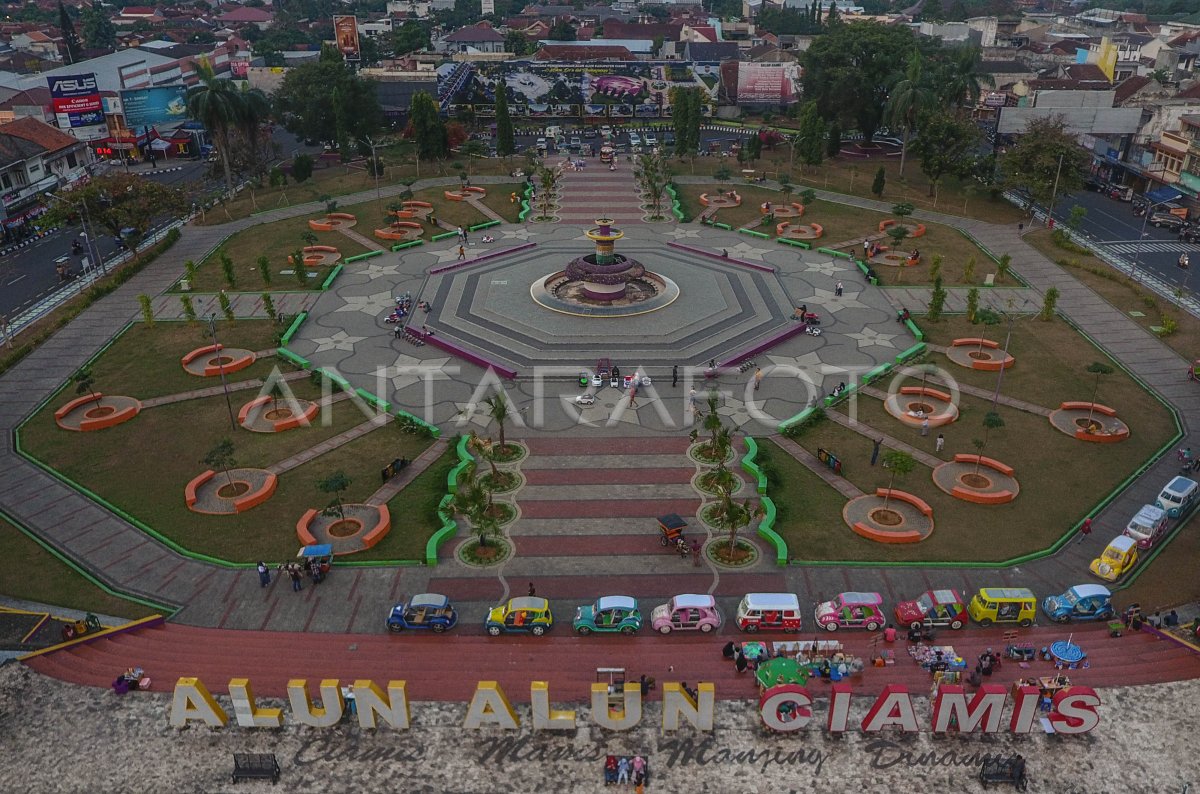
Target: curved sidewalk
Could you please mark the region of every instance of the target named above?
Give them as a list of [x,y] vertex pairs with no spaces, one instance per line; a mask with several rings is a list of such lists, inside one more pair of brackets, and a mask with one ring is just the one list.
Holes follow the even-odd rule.
[[[0,379],[0,422],[7,431],[0,455],[0,506],[17,521],[114,588],[180,609],[177,620],[195,625],[251,629],[378,633],[384,602],[421,590],[431,574],[428,568],[345,568],[318,588],[265,600],[253,569],[231,569],[181,555],[122,520],[19,456],[14,449],[12,429],[139,313],[138,294],[158,295],[175,281],[186,259],[198,260],[230,234],[256,224],[323,211],[323,205],[312,203],[283,209],[216,227],[186,227],[178,244],[126,284],[90,308]],[[1015,270],[1036,289],[1059,288],[1059,308],[1084,331],[1175,406],[1187,432],[1200,425],[1200,401],[1195,400],[1194,387],[1178,376],[1185,369],[1179,356],[1014,235],[1010,227],[924,212],[918,218],[959,226],[997,254],[1011,253]],[[957,569],[950,575],[939,569],[823,566],[794,566],[784,571],[792,588],[807,599],[857,587],[884,590],[893,598],[926,589],[932,576],[964,588],[982,582],[1023,583],[1043,593],[1074,583],[1104,541],[1098,534],[1082,543],[1071,542],[1054,556],[1010,569]],[[1176,473],[1173,456],[1156,463],[1101,514],[1098,520],[1119,523],[1156,494],[1161,484]],[[817,191],[822,198],[884,211],[887,204]],[[374,198],[373,189],[340,199],[345,203]],[[404,186],[394,184],[381,192],[396,195]]]

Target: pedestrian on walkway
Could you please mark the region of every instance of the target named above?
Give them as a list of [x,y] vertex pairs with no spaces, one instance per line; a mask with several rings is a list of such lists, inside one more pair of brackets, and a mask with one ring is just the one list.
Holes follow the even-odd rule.
[[678,383],[678,366],[673,364],[672,369],[672,388],[677,387]]
[[871,466],[876,465],[880,452],[880,450],[883,439],[881,438],[874,442],[870,463]]
[[629,408],[637,409],[638,405],[636,399],[636,393],[637,389],[636,386],[631,386],[629,392]]
[[533,598],[536,594],[534,583],[530,582],[528,586],[528,596]]
[[689,404],[693,410],[697,408],[697,393],[695,388],[691,388],[689,395]]
[[260,580],[260,587],[267,587],[270,583],[270,575],[269,570],[264,561],[259,561],[256,567]]
[[928,435],[929,431],[929,421],[927,417],[922,420],[920,435],[924,437]]
[[691,542],[691,551],[694,567],[699,567],[701,564],[701,545],[699,541],[694,538]]
[[302,576],[298,566],[294,564],[290,564],[287,569],[287,572],[291,580],[293,592],[297,592],[303,589],[302,580]]
[[466,242],[466,234],[464,229],[461,225],[457,227],[457,235],[460,241],[464,243]]
[[1019,221],[1018,226],[1018,230],[1019,234],[1023,233],[1024,223]]
[[1079,530],[1081,543],[1085,541],[1089,537],[1092,530],[1092,520],[1090,517],[1085,519],[1081,525]]
[[839,297],[843,295],[843,284],[839,279],[835,286],[835,296]]
[[944,435],[940,433],[939,434],[936,439],[935,452],[939,454],[943,452],[945,443]]
[[759,390],[763,377],[763,372],[761,368],[756,368],[754,376],[754,390],[757,391]]
[[869,259],[870,243],[869,238],[864,238],[863,243],[863,259]]
[[465,260],[466,256],[465,249],[463,245],[458,246],[457,259],[460,260]]

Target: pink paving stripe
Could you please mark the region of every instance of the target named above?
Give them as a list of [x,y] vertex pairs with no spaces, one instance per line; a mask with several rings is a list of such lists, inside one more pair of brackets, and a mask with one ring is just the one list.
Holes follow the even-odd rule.
[[534,455],[546,455],[657,454],[684,453],[691,444],[687,437],[666,437],[638,438],[616,437],[591,439],[535,437],[523,440]]
[[598,500],[545,500],[520,502],[521,516],[528,518],[609,518],[625,520],[632,518],[654,517],[670,513],[677,513],[685,517],[695,514],[702,501],[698,497],[694,499],[657,500],[624,500],[620,499]]
[[686,468],[636,468],[614,469],[608,468],[586,469],[527,469],[523,471],[528,485],[560,485],[605,484],[687,484],[695,474],[695,469],[691,467]]
[[[701,574],[683,574],[666,577],[658,575],[634,575],[562,576],[533,577],[537,595],[554,599],[577,599],[589,602],[603,594],[621,594],[641,598],[662,600],[641,605],[644,613],[678,593],[706,593],[712,584],[712,575],[708,572]],[[501,588],[496,580],[466,577],[431,578],[429,586],[430,591],[446,595],[455,601],[487,601],[499,598]],[[714,596],[741,596],[749,592],[779,592],[787,590],[784,574],[740,573],[724,571]],[[513,586],[515,595],[525,595],[525,581]]]
[[[572,557],[595,556],[605,557],[625,555],[638,556],[662,554],[664,565],[670,565],[672,556],[682,571],[687,569],[676,552],[661,545],[657,528],[650,527],[637,534],[616,534],[583,536],[575,535],[549,536],[515,536],[516,556],[541,557]],[[690,559],[686,566],[692,566]]]

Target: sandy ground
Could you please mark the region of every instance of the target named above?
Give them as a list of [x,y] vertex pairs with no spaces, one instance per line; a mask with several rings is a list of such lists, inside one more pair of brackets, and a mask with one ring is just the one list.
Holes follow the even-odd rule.
[[[814,729],[789,738],[765,734],[749,702],[719,702],[714,733],[706,736],[687,727],[671,737],[660,730],[656,703],[649,704],[641,725],[629,733],[606,732],[590,724],[581,708],[577,731],[560,735],[488,730],[466,735],[461,727],[465,704],[414,703],[412,731],[365,731],[349,721],[329,730],[288,725],[276,730],[192,727],[179,731],[168,726],[169,696],[139,693],[125,697],[44,678],[13,662],[0,668],[0,790],[40,792],[250,792],[269,789],[267,782],[230,783],[233,752],[275,752],[284,772],[276,791],[303,792],[397,791],[432,792],[632,791],[603,785],[602,762],[606,753],[640,753],[648,756],[653,777],[648,791],[673,792],[979,792],[978,765],[983,754],[1021,753],[1028,759],[1029,791],[1062,794],[1141,792],[1160,794],[1200,790],[1200,759],[1195,742],[1200,681],[1103,691],[1102,724],[1087,737],[1016,736],[934,738],[926,732],[914,737],[869,737],[853,732],[836,741]],[[867,705],[858,703],[850,724],[860,719]],[[929,705],[921,699],[916,712],[924,719]]]

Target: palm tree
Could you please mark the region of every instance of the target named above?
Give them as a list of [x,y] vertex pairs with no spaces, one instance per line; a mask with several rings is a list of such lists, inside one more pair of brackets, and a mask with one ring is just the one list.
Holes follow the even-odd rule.
[[478,474],[476,466],[472,463],[460,474],[450,506],[456,514],[464,515],[470,522],[474,531],[479,535],[479,546],[487,546],[487,536],[498,531],[499,525],[492,513],[492,493],[482,481]]
[[974,472],[977,476],[981,465],[982,453],[986,448],[991,431],[1005,426],[1005,422],[996,411],[989,411],[984,416],[983,423],[985,430],[984,440],[973,442],[979,451]]
[[984,87],[994,88],[995,82],[991,75],[980,71],[981,53],[977,48],[966,47],[955,50],[947,72],[943,77],[941,96],[942,102],[953,110],[959,109],[966,103],[973,106],[978,99]]
[[482,402],[486,407],[489,418],[498,424],[498,438],[499,448],[496,452],[502,456],[508,453],[505,437],[505,425],[511,410],[504,392],[499,392],[487,398]]
[[227,190],[232,194],[234,186],[230,163],[231,133],[237,131],[246,136],[252,146],[256,142],[258,125],[267,115],[267,102],[260,90],[240,91],[229,79],[217,77],[210,62],[202,57],[196,62],[196,70],[201,82],[189,89],[187,96],[187,106],[190,115],[205,126],[221,159]]
[[736,547],[740,530],[754,520],[762,517],[766,513],[760,503],[752,505],[748,499],[740,504],[732,500],[732,488],[723,485],[718,491],[717,500],[717,509],[710,516],[719,529],[727,533],[727,547],[729,555],[732,556]]
[[922,115],[936,107],[938,100],[937,94],[930,88],[925,80],[923,66],[924,61],[919,52],[915,50],[910,54],[905,72],[892,87],[887,103],[886,114],[890,124],[904,128],[899,174],[903,175],[906,158],[907,145],[910,134],[917,121]]
[[1093,395],[1090,406],[1088,420],[1088,426],[1090,430],[1095,408],[1095,401],[1097,396],[1101,378],[1105,376],[1113,373],[1114,369],[1110,366],[1101,362],[1094,362],[1086,368],[1087,372],[1097,375]]

